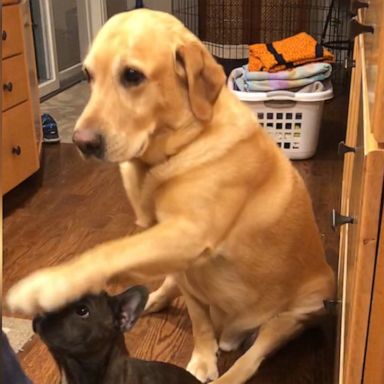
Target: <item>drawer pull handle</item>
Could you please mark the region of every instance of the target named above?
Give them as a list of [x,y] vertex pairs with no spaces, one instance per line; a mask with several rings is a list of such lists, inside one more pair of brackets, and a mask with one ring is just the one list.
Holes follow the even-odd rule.
[[342,156],[347,153],[353,152],[354,153],[356,152],[356,148],[347,145],[342,141],[341,141],[338,146],[338,153],[341,157]]
[[7,38],[7,33],[4,29],[2,32],[2,39],[4,42]]
[[19,145],[15,145],[17,146],[12,147],[12,154],[17,155],[15,156],[20,156],[21,154],[21,147]]
[[3,89],[7,91],[12,92],[13,88],[13,83],[11,82],[7,82],[9,83],[5,83],[3,86]]
[[368,8],[370,4],[362,1],[356,0],[352,2],[351,7],[351,11],[352,15],[356,16],[358,9],[363,8]]
[[374,33],[374,29],[373,26],[359,23],[354,17],[350,22],[349,25],[349,34],[350,40],[353,40],[354,38],[362,33]]
[[335,230],[340,226],[346,224],[353,224],[354,222],[354,218],[349,216],[344,216],[339,213],[334,209],[332,211],[332,229]]

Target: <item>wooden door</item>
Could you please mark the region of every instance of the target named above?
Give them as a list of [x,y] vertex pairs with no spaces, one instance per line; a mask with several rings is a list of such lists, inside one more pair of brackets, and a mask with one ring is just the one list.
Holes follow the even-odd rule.
[[384,108],[384,20],[384,0],[369,0],[369,6],[361,15],[362,22],[367,25],[374,26],[374,34],[365,34],[365,54],[367,81],[367,88],[369,96],[369,104],[371,124],[371,130],[376,140],[381,143],[384,143],[384,127],[382,118],[383,116],[382,112]]
[[[342,308],[340,342],[340,363],[339,382],[346,384],[359,384],[363,382],[371,304],[373,292],[380,218],[381,202],[383,190],[384,170],[384,151],[374,136],[371,121],[371,106],[369,98],[364,36],[360,35],[357,40],[355,49],[356,67],[352,81],[350,109],[347,138],[347,144],[356,147],[356,153],[347,155],[345,163],[343,181],[342,214],[353,217],[354,223],[344,227],[341,232],[339,289],[342,288]],[[375,382],[367,382],[367,384],[375,384]]]
[[380,241],[376,262],[375,274],[369,324],[367,346],[364,370],[364,383],[368,384],[371,383],[384,383],[384,341],[383,332],[384,310],[384,211],[382,211]]
[[[361,166],[362,162],[361,157],[361,149],[363,149],[363,141],[357,137],[359,126],[360,105],[361,75],[361,61],[359,55],[359,48],[355,46],[353,58],[357,64],[353,71],[351,81],[349,107],[347,130],[345,144],[354,148],[360,148],[357,153],[358,157],[356,161],[356,152],[352,152],[344,154],[344,163],[342,185],[341,207],[340,211],[342,215],[355,217],[359,208],[356,202],[360,200],[361,190],[360,185],[356,178],[359,174],[358,170]],[[344,368],[345,349],[348,339],[348,313],[346,305],[348,301],[347,296],[350,292],[353,270],[351,261],[354,256],[351,252],[352,243],[356,236],[356,225],[345,225],[340,228],[340,243],[338,273],[338,300],[341,304],[338,313],[338,334],[337,341],[339,361],[337,365],[336,373],[338,374],[339,382],[342,383]]]

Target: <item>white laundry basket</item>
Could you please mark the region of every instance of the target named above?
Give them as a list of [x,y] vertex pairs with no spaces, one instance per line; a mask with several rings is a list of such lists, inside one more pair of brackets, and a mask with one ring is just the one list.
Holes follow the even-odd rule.
[[333,97],[333,92],[332,85],[330,80],[324,82],[325,87],[323,91],[310,93],[301,93],[281,90],[266,92],[242,92],[234,89],[234,79],[242,75],[242,68],[236,68],[231,73],[228,80],[228,86],[238,98],[244,102],[253,110],[257,117],[259,122],[275,140],[285,153],[291,159],[306,159],[311,157],[315,154],[317,146],[322,115],[324,101]]

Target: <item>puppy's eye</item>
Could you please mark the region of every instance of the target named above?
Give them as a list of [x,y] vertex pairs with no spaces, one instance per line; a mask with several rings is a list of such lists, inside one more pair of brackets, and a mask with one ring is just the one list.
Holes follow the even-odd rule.
[[93,79],[93,78],[89,71],[85,68],[84,67],[83,71],[85,78],[89,84]]
[[138,85],[145,80],[145,77],[143,73],[137,70],[130,68],[125,68],[122,73],[121,76],[121,83],[125,86],[136,86]]
[[78,305],[75,310],[76,314],[81,317],[84,318],[88,318],[90,314],[89,309],[84,305]]

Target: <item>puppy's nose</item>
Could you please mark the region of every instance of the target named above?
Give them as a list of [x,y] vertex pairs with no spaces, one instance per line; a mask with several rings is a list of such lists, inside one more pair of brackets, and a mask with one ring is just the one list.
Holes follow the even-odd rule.
[[103,150],[103,143],[102,136],[94,130],[88,129],[82,129],[75,131],[72,139],[74,143],[85,155],[90,156],[92,155],[97,157],[101,157]]

